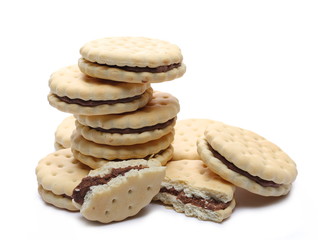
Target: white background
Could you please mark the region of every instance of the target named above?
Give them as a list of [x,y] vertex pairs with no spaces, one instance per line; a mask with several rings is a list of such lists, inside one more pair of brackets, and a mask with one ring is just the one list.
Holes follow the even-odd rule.
[[[2,239],[55,239],[164,239],[317,239],[317,179],[318,117],[317,113],[318,47],[318,1],[175,1],[171,0],[151,1],[93,1],[29,1],[1,1],[0,10],[1,118],[1,199],[0,217],[2,221],[0,235]],[[238,189],[236,197],[237,206],[232,216],[221,224],[206,222],[184,216],[157,204],[151,204],[135,217],[122,222],[105,225],[88,222],[78,214],[60,210],[43,203],[38,195],[35,168],[39,160],[54,151],[54,133],[57,126],[67,114],[60,112],[49,105],[46,98],[49,91],[48,80],[51,73],[64,66],[76,63],[79,56],[79,48],[88,41],[106,36],[144,36],[167,40],[178,45],[182,50],[187,71],[183,77],[174,81],[153,85],[154,89],[170,92],[180,100],[181,108],[179,119],[192,118],[209,118],[254,131],[274,142],[289,154],[297,164],[299,174],[289,196],[279,198],[263,198]]]

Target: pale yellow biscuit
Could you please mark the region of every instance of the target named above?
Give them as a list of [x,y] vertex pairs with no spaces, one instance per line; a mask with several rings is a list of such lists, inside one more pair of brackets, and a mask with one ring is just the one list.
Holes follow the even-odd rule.
[[139,108],[147,104],[151,98],[152,92],[149,84],[131,84],[99,79],[87,76],[80,71],[76,65],[65,67],[52,74],[49,81],[49,86],[51,91],[48,97],[50,104],[60,110],[63,111],[75,114],[90,114],[88,115],[120,113],[137,110]]
[[[79,161],[93,169],[96,169],[101,167],[111,161],[102,158],[98,158],[91,156],[89,156],[85,155],[74,149],[72,149],[72,151],[76,159],[80,160]],[[167,149],[163,150],[156,154],[153,154],[146,158],[149,161],[157,160],[162,166],[166,165],[169,160],[171,160],[173,152],[173,147],[170,145]]]
[[179,47],[166,41],[142,37],[107,37],[109,38],[104,38],[93,40],[85,44],[80,50],[81,55],[88,61],[103,64],[121,66],[129,66],[148,67],[152,68],[165,65],[168,65],[181,62],[183,58]]
[[175,136],[174,140],[172,144],[174,148],[174,152],[172,160],[193,159],[201,159],[197,151],[197,147],[196,143],[198,138],[204,136],[204,132],[209,124],[213,123],[213,120],[205,119],[185,119],[183,120],[178,120],[175,126]]
[[57,143],[55,147],[59,149],[64,148],[70,148],[71,144],[70,139],[72,133],[75,129],[75,119],[73,115],[66,117],[58,126],[55,132],[55,142]]
[[72,202],[72,199],[61,195],[57,195],[50,191],[45,190],[41,185],[39,185],[38,190],[39,194],[44,201],[49,204],[54,205],[54,206],[62,209],[66,209],[70,211],[79,211],[78,208],[76,208]]
[[180,107],[178,99],[172,95],[168,93],[158,91],[154,91],[150,102],[143,108],[142,108],[137,111],[124,114],[116,115],[85,116],[79,115],[75,115],[76,118],[81,124],[95,128],[99,127],[105,129],[110,129],[115,128],[122,129],[129,128],[136,129],[141,128],[147,126],[151,126],[155,125],[159,123],[163,123],[171,119],[176,117],[177,113],[180,111]]
[[88,140],[99,144],[103,144],[115,146],[132,145],[145,143],[153,140],[158,139],[166,135],[172,131],[175,124],[175,120],[173,119],[172,123],[166,127],[162,129],[158,129],[150,131],[146,131],[139,133],[127,133],[123,134],[119,133],[111,133],[103,132],[87,126],[82,125],[77,120],[76,124],[76,128],[83,137]]
[[67,209],[73,211],[75,210],[74,207],[69,207],[73,205],[71,205],[71,197],[74,187],[80,182],[83,177],[87,175],[90,169],[85,165],[81,163],[74,158],[70,148],[66,149],[63,149],[50,154],[38,162],[36,169],[36,174],[38,183],[40,187],[39,192],[43,200],[57,207]]
[[76,130],[71,137],[71,147],[77,151],[83,154],[88,156],[92,156],[96,158],[103,158],[109,160],[120,159],[124,160],[134,158],[143,158],[149,155],[155,154],[163,150],[168,148],[173,140],[174,132],[172,132],[164,136],[159,139],[151,141],[146,143],[133,145],[123,146],[114,146],[98,144],[87,140],[80,135]]
[[[73,201],[80,210],[81,214],[87,219],[93,221],[98,221],[104,223],[123,220],[128,217],[136,215],[140,210],[149,204],[152,199],[159,191],[161,182],[165,174],[165,168],[160,166],[160,165],[157,161],[131,160],[132,161],[111,162],[98,169],[91,171],[88,176],[81,181],[84,183],[90,182],[90,178],[99,179],[103,179],[104,182],[97,185],[90,186],[86,193],[80,193],[83,189],[81,184],[74,188]],[[128,167],[142,167],[142,169],[131,169],[116,176],[110,176],[114,170],[127,168]],[[85,195],[81,203],[81,198],[77,199],[76,195]]]
[[[198,140],[198,150],[202,159],[210,169],[225,179],[234,184],[254,193],[266,196],[280,196],[288,193],[291,187],[291,183],[295,180],[297,173],[296,165],[292,159],[276,145],[255,133],[244,129],[227,125],[219,122],[215,122],[208,127],[205,133],[205,139],[203,138]],[[211,149],[215,149],[213,153]]]
[[110,79],[114,81],[119,81],[133,83],[146,83],[148,82],[153,83],[157,83],[171,80],[182,77],[186,71],[186,65],[182,63],[180,67],[174,68],[169,71],[165,72],[156,73],[146,72],[135,72],[127,71],[117,68],[90,62],[85,60],[81,58],[78,63],[80,70],[84,73],[90,76],[103,79]]
[[143,93],[139,99],[133,100],[132,102],[111,104],[105,104],[93,107],[83,106],[76,104],[70,104],[63,101],[56,97],[56,95],[51,93],[48,96],[48,100],[51,105],[61,111],[70,113],[75,114],[90,115],[111,114],[115,114],[129,112],[134,111],[146,105],[151,99],[152,93],[152,89],[150,88]]
[[235,205],[235,201],[233,198],[235,187],[208,169],[206,165],[200,160],[180,160],[169,162],[166,167],[166,175],[161,187],[160,191],[153,200],[159,200],[168,205],[172,205],[177,212],[183,212],[188,216],[196,217],[202,220],[210,220],[220,222],[229,217],[231,214]]

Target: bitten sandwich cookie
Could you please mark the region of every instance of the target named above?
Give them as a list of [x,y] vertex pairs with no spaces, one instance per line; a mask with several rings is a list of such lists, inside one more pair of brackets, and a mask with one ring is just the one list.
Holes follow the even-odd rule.
[[57,150],[61,149],[70,148],[71,145],[70,138],[72,134],[72,133],[75,129],[75,119],[73,115],[66,117],[58,126],[55,132],[55,149]]
[[36,172],[37,180],[39,185],[38,190],[40,195],[44,201],[57,207],[65,209],[72,211],[78,211],[78,209],[73,205],[72,201],[72,197],[73,189],[80,183],[82,178],[88,174],[90,169],[85,165],[81,163],[74,158],[70,149],[63,149],[50,154],[41,160],[39,162],[36,168]]
[[185,73],[186,68],[182,61],[183,57],[178,46],[162,40],[140,37],[110,37],[91,41],[85,44],[80,50],[82,57],[78,63],[79,67],[83,73],[94,77],[116,81],[120,81],[132,83],[149,83],[161,82],[175,79],[180,77]]
[[217,222],[221,222],[230,216],[235,206],[235,201],[233,198],[235,187],[218,176],[208,169],[201,160],[179,160],[169,162],[166,167],[166,175],[162,183],[160,191],[155,197],[154,200],[159,200],[168,205],[172,205],[175,210],[191,217],[196,217],[202,220],[208,220]]
[[75,187],[72,196],[74,205],[78,207],[81,213],[86,219],[106,223],[123,220],[128,217],[136,215],[141,209],[148,205],[154,196],[159,192],[161,183],[165,174],[165,167],[161,167],[159,163],[155,161],[137,160],[130,160],[132,161],[116,162],[109,163],[98,169],[91,171],[87,177],[83,178],[81,182]]
[[104,80],[91,77],[84,74],[80,71],[76,65],[72,65],[61,69],[51,75],[49,82],[49,86],[51,91],[48,97],[49,103],[54,107],[62,111],[74,114],[91,115],[113,114],[134,111],[146,105],[151,100],[152,94],[152,90],[149,84],[142,84],[117,82]]
[[170,94],[158,91],[154,91],[151,101],[143,108],[133,112],[118,114],[94,116],[76,115],[77,121],[77,129],[84,138],[88,140],[96,143],[116,146],[125,145],[131,145],[144,143],[161,138],[172,131],[176,121],[176,116],[180,109],[178,100]]
[[205,119],[186,119],[182,120],[178,120],[175,126],[175,136],[172,145],[174,149],[172,160],[183,160],[187,159],[192,160],[199,160],[201,159],[197,151],[197,146],[196,144],[198,139],[204,136],[204,132],[209,124],[213,123],[213,120]]
[[296,165],[292,159],[276,145],[255,133],[244,129],[227,125],[219,122],[215,122],[210,125],[205,132],[205,138],[198,139],[198,151],[202,159],[210,169],[228,181],[235,185],[257,194],[265,196],[278,196],[286,194],[290,191],[291,185],[297,175]]

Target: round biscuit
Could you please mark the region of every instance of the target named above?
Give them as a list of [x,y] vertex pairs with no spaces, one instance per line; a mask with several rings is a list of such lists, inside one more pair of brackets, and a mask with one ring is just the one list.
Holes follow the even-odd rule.
[[81,47],[80,52],[83,58],[91,62],[95,62],[99,64],[115,65],[117,66],[148,67],[153,68],[155,67],[177,63],[181,63],[183,58],[179,47],[166,41],[142,37],[109,37],[93,40],[88,42]]
[[72,65],[60,69],[52,74],[49,80],[49,85],[51,93],[61,97],[66,96],[72,99],[91,100],[114,100],[137,96],[143,94],[150,86],[149,84],[131,83],[118,82],[100,79],[91,77],[85,74],[80,71],[77,65]]
[[70,139],[72,133],[75,129],[75,119],[73,115],[66,117],[58,126],[55,132],[55,142],[59,145],[56,145],[56,147],[65,148],[70,148],[71,144]]
[[157,83],[171,80],[182,77],[186,71],[186,65],[182,63],[179,67],[170,70],[166,72],[155,73],[147,72],[138,72],[126,71],[122,69],[114,67],[110,67],[106,65],[102,65],[95,63],[93,63],[81,58],[78,63],[80,70],[84,73],[88,75],[96,78],[107,79],[114,81],[126,82],[131,83]]
[[81,180],[81,179],[87,175],[90,170],[87,166],[75,159],[72,153],[70,148],[66,149],[62,149],[48,155],[44,158],[39,161],[36,169],[36,173],[38,184],[44,189],[51,192],[56,195],[64,195],[71,196],[74,188]]
[[[85,155],[74,149],[72,149],[72,151],[75,157],[84,164],[88,166],[93,169],[96,169],[101,167],[110,161],[107,160],[102,158],[98,158],[91,156]],[[160,162],[160,163],[162,166],[166,165],[169,160],[171,160],[173,152],[173,148],[174,147],[170,146],[168,148],[159,153],[154,155],[147,160],[148,161],[152,161],[154,160]]]
[[142,97],[131,102],[123,103],[119,103],[108,105],[110,104],[105,104],[93,107],[81,106],[77,104],[69,104],[57,98],[55,94],[51,93],[48,96],[48,100],[51,106],[56,108],[61,111],[74,114],[89,115],[113,114],[124,113],[134,111],[145,106],[151,99],[152,95],[152,88],[148,88],[141,96]]
[[151,99],[146,106],[142,108],[137,111],[115,115],[116,114],[108,115],[91,116],[87,115],[75,115],[76,119],[83,125],[89,126],[95,128],[99,127],[105,129],[110,129],[115,128],[122,129],[129,128],[136,129],[148,126],[152,126],[157,124],[166,122],[171,119],[176,117],[177,113],[180,111],[180,107],[178,99],[172,95],[168,93],[158,91],[154,91]]
[[87,140],[83,137],[75,130],[71,138],[71,147],[76,150],[83,154],[88,156],[92,156],[96,158],[102,158],[110,160],[120,159],[124,160],[126,159],[139,158],[143,158],[149,155],[155,154],[163,150],[168,148],[173,140],[174,132],[173,131],[166,135],[160,138],[146,143],[133,145],[123,146],[114,146],[98,144]]
[[172,144],[174,148],[174,152],[172,160],[182,160],[186,159],[193,160],[191,159],[197,160],[201,159],[197,151],[196,143],[198,138],[204,136],[204,132],[209,124],[213,123],[213,120],[205,119],[186,119],[182,120],[177,120],[175,127],[175,135],[174,140]]
[[118,133],[109,133],[103,132],[81,124],[76,120],[76,128],[79,133],[86,139],[99,144],[103,144],[115,146],[132,145],[145,143],[154,140],[158,139],[162,137],[172,131],[175,124],[175,120],[173,123],[162,129],[158,129],[150,131],[146,131],[139,133],[122,134]]
[[40,185],[39,184],[38,190],[39,194],[43,200],[45,202],[55,206],[56,207],[69,210],[70,211],[79,211],[78,208],[75,207],[72,201],[72,199],[67,198],[63,196],[54,194],[53,192],[46,190]]
[[268,181],[272,181],[278,184],[289,184],[293,182],[297,175],[296,163],[284,152],[278,146],[255,133],[251,131],[236,127],[227,125],[220,122],[211,123],[205,132],[205,137],[210,146],[225,158],[236,166],[252,175]]

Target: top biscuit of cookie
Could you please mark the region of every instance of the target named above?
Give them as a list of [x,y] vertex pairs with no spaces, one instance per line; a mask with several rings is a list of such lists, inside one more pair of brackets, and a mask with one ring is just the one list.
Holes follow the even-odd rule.
[[85,44],[80,50],[80,52],[83,58],[91,62],[95,62],[99,64],[115,65],[117,66],[146,67],[155,68],[155,67],[177,63],[181,63],[183,58],[179,47],[166,41],[142,37],[110,37],[108,38],[104,38],[91,41]]

